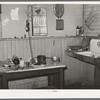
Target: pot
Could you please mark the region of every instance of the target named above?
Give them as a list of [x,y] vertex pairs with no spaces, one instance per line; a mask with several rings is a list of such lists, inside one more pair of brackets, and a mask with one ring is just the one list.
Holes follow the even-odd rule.
[[35,58],[37,58],[37,63],[35,65],[47,64],[46,63],[46,56],[44,55],[39,55]]

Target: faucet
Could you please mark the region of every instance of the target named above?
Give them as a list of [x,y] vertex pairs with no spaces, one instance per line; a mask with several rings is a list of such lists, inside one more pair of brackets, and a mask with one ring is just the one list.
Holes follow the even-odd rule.
[[100,42],[97,42],[98,47],[100,47]]

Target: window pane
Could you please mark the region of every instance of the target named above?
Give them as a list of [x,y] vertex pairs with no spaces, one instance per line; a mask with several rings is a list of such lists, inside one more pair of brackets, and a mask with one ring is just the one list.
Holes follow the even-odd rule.
[[40,33],[47,33],[47,27],[40,27]]
[[46,26],[46,16],[34,16],[33,19],[33,26]]
[[34,27],[34,33],[39,33],[39,27]]
[[33,11],[33,25],[34,35],[47,35],[47,27],[46,22],[47,24],[46,20],[46,16],[47,18],[46,13],[46,9],[39,7],[33,7],[34,11],[33,9],[34,13]]
[[46,16],[42,16],[41,21],[41,26],[46,26]]

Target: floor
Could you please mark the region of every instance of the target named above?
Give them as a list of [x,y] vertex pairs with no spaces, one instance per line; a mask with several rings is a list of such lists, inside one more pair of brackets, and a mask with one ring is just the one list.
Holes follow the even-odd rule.
[[95,89],[93,87],[83,84],[82,84],[76,83],[78,84],[69,85],[65,86],[65,89]]

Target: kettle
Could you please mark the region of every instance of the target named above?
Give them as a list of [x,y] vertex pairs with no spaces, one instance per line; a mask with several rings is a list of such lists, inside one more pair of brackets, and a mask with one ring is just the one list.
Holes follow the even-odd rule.
[[34,65],[36,65],[46,64],[46,56],[44,55],[39,55],[36,57],[34,58],[37,58],[37,63]]

